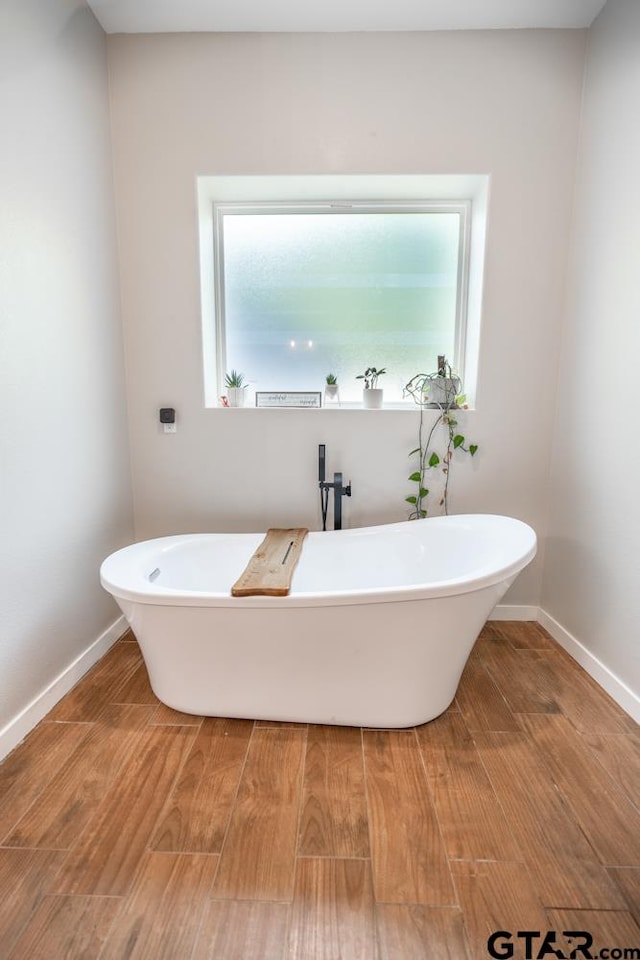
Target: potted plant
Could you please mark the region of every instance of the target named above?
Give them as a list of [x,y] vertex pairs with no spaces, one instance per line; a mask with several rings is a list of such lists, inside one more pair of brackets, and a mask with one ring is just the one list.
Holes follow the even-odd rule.
[[457,398],[461,395],[462,385],[460,378],[454,375],[450,365],[444,355],[438,355],[438,372],[424,376],[424,381],[422,387],[424,406],[447,410],[457,406]]
[[[418,445],[409,455],[418,457],[417,469],[407,478],[417,485],[416,492],[404,498],[413,507],[408,519],[420,519],[427,516],[426,499],[429,493],[426,483],[427,472],[434,469],[441,470],[444,480],[440,503],[444,513],[448,515],[448,492],[454,452],[461,451],[473,457],[478,449],[478,445],[467,441],[464,435],[457,431],[458,423],[455,412],[459,408],[466,409],[466,397],[460,392],[462,387],[460,378],[454,376],[445,357],[438,357],[438,371],[431,374],[417,374],[404,387],[404,395],[410,395],[420,409]],[[438,413],[425,438],[424,408],[436,408]],[[445,434],[446,448],[444,454],[438,454],[433,447],[440,426]]]
[[225,384],[229,405],[232,407],[240,407],[244,406],[245,396],[245,391],[248,385],[245,381],[243,374],[232,369],[225,377]]
[[378,409],[382,407],[383,395],[383,390],[377,387],[378,378],[382,375],[386,374],[386,369],[382,368],[378,369],[372,366],[367,368],[363,374],[357,376],[356,379],[364,379],[363,400],[363,406],[367,409]]
[[338,383],[336,375],[332,373],[326,374],[325,383],[325,399],[334,400],[339,398],[338,387]]

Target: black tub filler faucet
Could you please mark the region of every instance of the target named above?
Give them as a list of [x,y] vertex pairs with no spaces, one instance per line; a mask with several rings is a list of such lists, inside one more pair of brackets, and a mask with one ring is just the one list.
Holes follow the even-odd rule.
[[333,489],[334,497],[334,530],[342,530],[342,496],[351,497],[351,481],[344,487],[342,472],[333,473],[333,482],[326,481],[326,444],[320,444],[318,448],[318,478],[322,511],[322,529],[326,532],[326,523],[329,495],[329,491]]

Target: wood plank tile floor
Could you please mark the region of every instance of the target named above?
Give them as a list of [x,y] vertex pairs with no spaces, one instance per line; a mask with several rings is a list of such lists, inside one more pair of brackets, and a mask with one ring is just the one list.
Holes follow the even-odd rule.
[[[387,731],[195,717],[174,712],[154,698],[135,638],[127,633],[0,766],[0,957],[4,960],[136,960],[481,960],[490,956],[487,939],[499,929],[513,934],[496,941],[493,956],[568,956],[582,940],[564,941],[562,931],[584,931],[593,938],[592,957],[602,950],[640,949],[640,729],[537,624],[493,621],[484,626],[465,671],[455,702],[442,717],[415,729]],[[547,930],[557,935],[556,954],[541,951]],[[540,931],[539,939],[517,938],[518,931]]]

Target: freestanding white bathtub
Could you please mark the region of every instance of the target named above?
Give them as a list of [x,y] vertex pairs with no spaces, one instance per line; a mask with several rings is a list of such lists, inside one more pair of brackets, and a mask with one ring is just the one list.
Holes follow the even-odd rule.
[[168,706],[191,714],[376,727],[404,727],[423,723],[441,714],[453,700],[463,669],[480,629],[513,580],[536,554],[536,535],[529,526],[512,518],[487,515],[460,515],[308,535],[287,597],[232,598],[229,591],[263,538],[263,534],[208,534],[175,536],[134,544],[111,555],[101,566],[101,585],[114,596],[139,641],[154,692]]

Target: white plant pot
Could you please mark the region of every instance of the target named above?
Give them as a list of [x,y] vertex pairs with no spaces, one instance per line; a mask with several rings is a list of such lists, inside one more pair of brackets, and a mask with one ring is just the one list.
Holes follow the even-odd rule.
[[363,407],[366,409],[379,409],[382,407],[383,399],[383,388],[371,388],[363,390]]
[[327,399],[335,399],[338,394],[338,384],[325,384],[325,395]]
[[230,407],[243,407],[245,402],[245,388],[227,388],[227,397]]
[[459,378],[455,377],[435,377],[429,381],[428,385],[425,392],[428,398],[428,403],[446,408],[454,407],[455,401],[455,397],[461,392],[461,382]]

